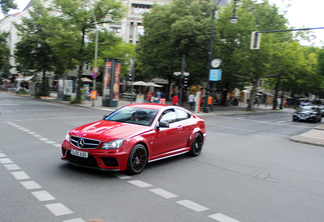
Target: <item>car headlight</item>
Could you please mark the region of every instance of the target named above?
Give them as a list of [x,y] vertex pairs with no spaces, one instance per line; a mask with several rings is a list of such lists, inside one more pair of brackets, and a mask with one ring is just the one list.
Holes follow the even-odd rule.
[[123,139],[116,139],[118,140],[114,140],[107,143],[104,143],[101,148],[102,149],[117,149],[121,147],[124,141]]
[[69,132],[70,134],[70,130],[66,135],[65,140],[68,142],[70,142],[71,138]]

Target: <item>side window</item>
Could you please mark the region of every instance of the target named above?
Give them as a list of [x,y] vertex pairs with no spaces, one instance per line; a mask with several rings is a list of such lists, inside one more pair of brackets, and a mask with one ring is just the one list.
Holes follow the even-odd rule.
[[179,109],[176,110],[177,114],[179,120],[183,120],[191,118],[191,114],[190,114],[187,112],[183,110]]
[[165,122],[172,123],[177,121],[177,116],[175,110],[171,109],[169,110],[167,110],[162,113],[159,119],[160,121]]

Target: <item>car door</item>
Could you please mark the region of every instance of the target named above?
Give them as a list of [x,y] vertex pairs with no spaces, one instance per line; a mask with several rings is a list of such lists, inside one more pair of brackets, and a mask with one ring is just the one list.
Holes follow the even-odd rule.
[[178,121],[176,113],[174,109],[168,109],[163,112],[160,116],[158,121],[161,121],[169,123],[169,127],[160,127],[156,129],[155,128],[155,133],[153,147],[152,153],[153,155],[154,156],[170,152],[173,150],[177,149],[180,147],[179,136]]
[[186,111],[180,108],[177,108],[176,110],[178,121],[177,123],[178,133],[180,141],[180,147],[186,147],[188,146],[188,142],[191,135],[195,126],[194,124],[194,120],[192,119],[192,115]]

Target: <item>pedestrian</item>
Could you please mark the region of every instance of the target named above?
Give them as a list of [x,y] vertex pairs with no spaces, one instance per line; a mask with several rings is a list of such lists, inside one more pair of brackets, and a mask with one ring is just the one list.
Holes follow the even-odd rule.
[[208,104],[210,111],[213,111],[213,100],[212,96],[209,96],[208,99]]
[[191,91],[190,94],[188,97],[188,101],[190,106],[190,110],[193,111],[194,109],[194,101],[195,97]]
[[158,103],[160,103],[160,100],[162,96],[162,94],[159,89],[156,93],[156,94],[158,98],[157,104]]
[[150,102],[151,102],[152,93],[150,91],[149,94],[147,96],[147,101]]
[[175,94],[173,97],[172,101],[173,105],[178,105],[178,103],[179,99],[177,95]]
[[153,99],[153,103],[159,103],[160,101],[160,99],[157,93],[154,93]]

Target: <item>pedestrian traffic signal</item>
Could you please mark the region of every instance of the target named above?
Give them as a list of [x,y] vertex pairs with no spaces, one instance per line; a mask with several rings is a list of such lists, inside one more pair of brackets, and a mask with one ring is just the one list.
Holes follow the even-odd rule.
[[130,81],[132,81],[133,77],[132,78],[132,74],[128,74],[129,80]]

